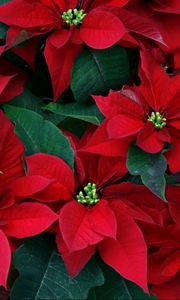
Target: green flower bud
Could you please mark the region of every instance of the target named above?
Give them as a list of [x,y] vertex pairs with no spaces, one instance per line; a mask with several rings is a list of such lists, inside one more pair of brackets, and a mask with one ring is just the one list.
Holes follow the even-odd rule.
[[85,15],[84,10],[79,10],[75,8],[74,10],[70,9],[62,14],[62,18],[64,22],[71,26],[75,25],[76,26],[82,23],[82,21],[84,18],[86,14]]
[[93,205],[97,203],[100,199],[98,199],[96,187],[96,184],[92,183],[94,184],[89,183],[84,187],[84,191],[86,195],[81,191],[79,193],[76,197],[77,201],[82,204],[91,205]]
[[161,129],[165,127],[167,123],[166,124],[167,119],[162,116],[159,112],[153,112],[152,111],[151,116],[149,116],[147,120],[153,123],[155,128],[157,129]]

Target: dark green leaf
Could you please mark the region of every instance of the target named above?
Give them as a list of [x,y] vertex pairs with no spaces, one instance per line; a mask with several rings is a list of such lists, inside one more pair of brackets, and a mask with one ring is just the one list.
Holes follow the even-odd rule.
[[87,299],[88,300],[97,300],[95,290],[93,287],[92,289],[90,289]]
[[97,50],[88,48],[81,53],[76,60],[73,67],[72,73],[71,86],[75,99],[79,102],[87,102],[91,94],[99,94],[104,95],[111,89],[119,89],[124,84],[128,82],[129,78],[129,63],[127,54],[124,48],[118,45],[116,45],[110,48],[102,50]]
[[103,263],[100,264],[100,265],[103,271],[105,279],[105,284],[102,286],[95,289],[96,296],[98,300],[157,300],[157,298],[153,295],[149,296],[139,287],[133,283],[127,280],[122,277],[116,272],[114,270]]
[[166,201],[165,194],[165,190],[166,182],[164,174],[166,170],[167,166],[167,163],[165,158],[161,153],[153,154],[145,152],[135,145],[131,145],[128,150],[127,165],[129,172],[133,175],[140,175],[143,183],[145,185],[156,195],[165,201]]
[[0,0],[0,5],[13,1],[11,0]]
[[58,114],[55,114],[55,112],[47,111],[41,109],[41,107],[43,104],[43,100],[40,98],[31,93],[28,89],[24,89],[24,92],[14,98],[9,102],[8,103],[8,104],[19,107],[34,111],[41,115],[46,119],[57,125],[58,124],[63,120],[65,119],[65,117]]
[[68,163],[73,170],[74,162],[74,153],[70,145],[69,141],[60,130],[52,123],[50,121],[44,120],[42,116],[35,112],[24,108],[17,107],[10,105],[3,105],[4,108],[7,115],[11,120],[11,121],[15,123],[15,131],[20,138],[24,145],[26,150],[26,154],[29,155],[40,152],[47,153],[58,156]]
[[75,119],[67,117],[67,118],[60,123],[61,128],[62,128],[66,130],[71,132],[79,138],[83,137],[82,136],[85,132],[87,128],[88,124],[86,122],[78,120],[79,119]]
[[43,108],[44,110],[48,110],[56,114],[81,120],[92,123],[93,124],[98,125],[102,122],[103,118],[103,117],[96,105],[94,103],[80,104],[75,102],[71,102],[73,103],[61,104],[50,103]]
[[6,37],[6,33],[8,29],[8,26],[0,22],[0,39],[5,39]]
[[104,278],[101,270],[93,259],[91,260],[78,276],[72,279],[68,276],[63,262],[59,253],[54,246],[48,235],[44,234],[36,237],[25,240],[24,244],[16,251],[13,261],[20,274],[19,278],[16,280],[12,290],[10,300],[22,300],[26,299],[33,300],[81,300],[86,299],[89,291],[92,287],[102,285],[104,282]]
[[31,110],[38,113],[38,114],[42,114],[41,106],[42,104],[42,100],[31,93],[28,89],[24,89],[23,93],[15,97],[9,103],[8,101],[8,105],[12,105],[17,107],[24,108],[30,110]]

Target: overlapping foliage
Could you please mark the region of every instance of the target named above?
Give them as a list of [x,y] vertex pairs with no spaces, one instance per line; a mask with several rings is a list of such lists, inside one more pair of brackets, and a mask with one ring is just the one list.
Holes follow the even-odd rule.
[[171,300],[180,300],[180,94],[180,5],[178,0],[92,0],[0,0],[0,198],[0,299],[38,299],[131,300]]

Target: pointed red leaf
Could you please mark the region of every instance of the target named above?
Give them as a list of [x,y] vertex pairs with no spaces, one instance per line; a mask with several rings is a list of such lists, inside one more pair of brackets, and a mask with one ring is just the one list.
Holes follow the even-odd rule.
[[11,3],[7,3],[6,5],[1,6],[0,19],[0,21],[5,22],[3,23],[10,25],[14,25],[23,28],[29,28],[45,26],[49,26],[53,28],[54,24],[58,23],[57,22],[57,16],[49,8],[41,3],[36,2],[36,4],[34,1],[31,3],[27,1],[17,0]]
[[60,234],[59,233],[56,237],[56,241],[58,249],[64,261],[66,267],[68,271],[69,275],[73,277],[77,275],[83,268],[93,255],[95,251],[95,246],[89,246],[86,248],[82,250],[77,251],[70,253]]
[[180,298],[180,272],[178,275],[171,280],[160,285],[153,285],[151,292],[157,296],[158,298],[158,300],[171,300],[169,299],[175,300],[179,300]]
[[179,156],[180,150],[180,134],[178,130],[171,128],[173,129],[169,129],[169,131],[171,135],[171,140],[172,148],[168,151],[165,154],[165,155],[167,159],[168,164],[171,171],[173,173],[179,172],[180,168],[180,154]]
[[117,235],[117,241],[110,238],[106,238],[101,242],[99,243],[98,248],[101,256],[105,263],[109,265],[113,268],[125,278],[132,281],[144,289],[148,292],[147,281],[147,251],[146,246],[142,232],[134,221],[132,217],[121,211],[121,206],[118,205],[118,201],[113,201],[111,206],[114,210],[118,224]]
[[62,233],[63,238],[70,252],[77,251],[85,248],[91,245],[95,245],[105,237],[103,236],[108,236],[115,237],[116,233],[116,222],[115,217],[111,209],[106,206],[106,202],[102,200],[92,208],[85,207],[77,202],[73,201],[67,204],[61,209],[59,221],[60,225],[60,229]]
[[43,204],[35,203],[27,202],[29,203],[24,203],[17,205],[11,207],[0,211],[0,223],[3,226],[1,227],[6,234],[13,237],[22,238],[32,236],[40,233],[44,231],[57,220],[58,217],[50,208]]
[[[160,135],[161,137],[161,131],[167,129],[156,130],[154,126],[151,122],[148,121],[139,133],[137,139],[137,145],[143,150],[150,153],[156,153],[160,151],[163,148],[164,144],[164,140],[161,140]],[[169,140],[169,135],[168,138],[167,143]]]
[[133,135],[137,133],[144,127],[144,123],[142,120],[127,114],[119,114],[115,116],[108,121],[107,126],[108,133],[110,138],[114,138],[115,139],[127,137]]
[[166,44],[165,43],[161,34],[161,32],[159,29],[159,27],[155,26],[153,22],[150,19],[143,17],[138,13],[136,14],[126,9],[119,9],[117,13],[119,17],[123,23],[128,32],[132,32],[143,36],[151,39],[162,44]]
[[107,11],[101,11],[94,9],[96,10],[92,10],[89,14],[87,14],[83,20],[82,26],[80,30],[80,34],[83,41],[89,46],[96,49],[104,49],[110,47],[120,40],[126,32],[126,30],[122,22],[114,15]]
[[80,151],[94,153],[109,156],[121,156],[126,157],[128,149],[129,144],[134,140],[135,136],[126,137],[121,139],[111,139],[108,134],[107,130],[107,126],[109,121],[108,119],[104,121],[103,121],[99,127],[96,130],[89,140],[86,146],[80,149]]
[[0,131],[1,135],[0,146],[0,193],[1,196],[6,190],[8,190],[13,181],[17,178],[24,175],[23,165],[22,161],[22,157],[24,150],[23,144],[15,134],[13,125],[1,110],[0,111]]
[[41,176],[35,176],[31,175],[33,176],[24,176],[17,179],[12,185],[12,186],[11,190],[13,194],[19,197],[26,198],[28,198],[35,193],[36,193],[44,189],[51,183],[52,183],[52,180],[46,178]]
[[82,48],[82,46],[73,44],[69,41],[69,42],[59,49],[56,48],[47,40],[44,53],[50,74],[52,83],[54,96],[54,98],[55,102],[58,98],[65,90],[69,85],[70,83],[71,72],[73,64],[74,61],[76,57],[80,52]]
[[38,153],[33,155],[32,155],[25,158],[27,165],[28,171],[28,175],[39,175],[51,180],[56,181],[60,183],[66,187],[69,191],[73,192],[74,190],[74,175],[71,169],[61,158],[52,155],[50,154]]
[[167,193],[168,205],[171,216],[177,225],[180,225],[180,192],[180,186],[173,186],[169,185],[167,188]]
[[15,75],[7,76],[1,75],[0,73],[0,95],[2,93],[5,88],[8,84],[9,82]]
[[177,274],[180,268],[180,250],[176,250],[178,251],[175,251],[165,259],[163,265],[162,263],[161,272],[162,276],[167,276],[171,277]]
[[6,284],[9,271],[11,259],[11,253],[9,243],[7,238],[3,232],[4,231],[0,230],[0,286],[3,285],[6,289]]
[[70,30],[62,29],[63,30],[55,31],[48,37],[48,41],[55,47],[58,49],[59,49],[65,45],[68,41],[71,35],[71,31]]

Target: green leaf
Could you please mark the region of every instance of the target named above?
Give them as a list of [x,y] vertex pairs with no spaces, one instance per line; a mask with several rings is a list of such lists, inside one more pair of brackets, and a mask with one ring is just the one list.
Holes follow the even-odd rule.
[[100,125],[103,119],[103,116],[97,107],[94,103],[81,103],[81,104],[75,102],[64,104],[62,104],[50,103],[42,108],[45,110],[48,110],[56,114],[81,120],[97,125]]
[[86,300],[89,291],[92,287],[102,285],[104,281],[103,273],[95,261],[91,260],[87,265],[80,273],[79,275],[74,278],[70,278],[67,273],[63,262],[59,253],[51,240],[49,235],[44,234],[32,238],[26,239],[24,243],[15,253],[13,261],[14,265],[18,270],[20,274],[19,278],[15,282],[11,292],[10,300],[22,300],[26,299],[39,300]]
[[0,22],[0,39],[5,39],[6,37],[7,29],[8,31],[8,26]]
[[107,300],[105,299],[112,300],[157,300],[157,298],[153,295],[150,296],[143,291],[143,289],[142,289],[133,283],[127,280],[122,277],[116,272],[111,268],[103,263],[100,263],[100,267],[102,268],[104,274],[105,280],[105,281],[104,285],[95,289],[96,297],[99,300]]
[[145,152],[135,145],[131,145],[128,150],[127,165],[128,171],[129,169],[130,174],[135,175],[140,175],[143,183],[146,186],[156,195],[163,200],[166,201],[165,194],[166,181],[165,178],[164,174],[166,170],[167,166],[167,163],[165,158],[161,153],[153,154]]
[[90,95],[97,94],[105,95],[110,89],[120,89],[122,85],[128,82],[129,78],[129,62],[127,54],[125,49],[118,45],[116,45],[110,48],[102,50],[97,50],[88,48],[81,53],[77,58],[74,63],[72,71],[71,88],[73,92],[75,99],[79,102],[88,102]]
[[95,290],[93,287],[92,289],[90,289],[88,296],[86,300],[97,300]]
[[77,136],[80,139],[83,135],[87,129],[88,125],[86,122],[78,120],[79,119],[75,119],[67,117],[65,120],[60,123],[61,128],[65,129],[65,130],[70,132]]
[[42,114],[41,106],[42,104],[42,100],[34,95],[27,89],[25,88],[23,92],[19,95],[13,98],[14,99],[10,101],[9,100],[8,105],[12,105],[17,107],[24,108],[30,110],[31,110],[38,113],[38,114]]
[[8,101],[8,105],[11,105],[19,107],[28,109],[38,113],[39,114],[43,116],[43,118],[48,120],[57,125],[58,124],[65,119],[65,117],[58,114],[55,114],[55,112],[48,111],[42,110],[41,106],[43,105],[43,100],[40,98],[31,93],[28,89],[24,89],[23,93],[15,97],[9,103]]
[[60,130],[52,123],[50,121],[44,120],[42,116],[35,112],[24,108],[17,107],[10,105],[5,104],[3,107],[5,110],[6,115],[10,118],[13,123],[15,123],[15,131],[21,140],[24,144],[26,150],[26,154],[29,155],[40,152],[47,153],[58,156],[68,163],[73,170],[74,162],[74,153],[70,145],[69,141]]
[[11,0],[0,0],[0,5],[13,1]]

